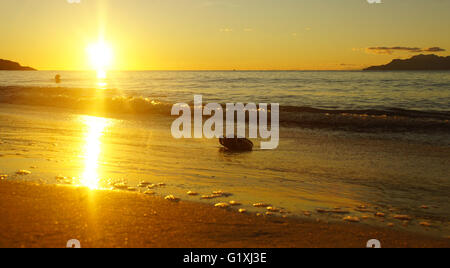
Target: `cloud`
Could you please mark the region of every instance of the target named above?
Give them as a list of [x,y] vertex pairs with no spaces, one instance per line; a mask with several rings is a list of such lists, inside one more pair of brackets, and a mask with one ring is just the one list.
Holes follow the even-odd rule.
[[233,32],[233,29],[229,28],[223,28],[219,30],[221,31],[219,32]]
[[441,52],[446,51],[445,49],[438,47],[424,48],[426,49],[414,47],[405,47],[397,46],[395,47],[372,47],[366,48],[366,52],[370,54],[375,54],[388,55],[392,54],[396,52],[407,52],[412,53],[431,52]]
[[442,48],[438,47],[433,47],[429,48],[422,50],[425,52],[445,52],[446,50]]

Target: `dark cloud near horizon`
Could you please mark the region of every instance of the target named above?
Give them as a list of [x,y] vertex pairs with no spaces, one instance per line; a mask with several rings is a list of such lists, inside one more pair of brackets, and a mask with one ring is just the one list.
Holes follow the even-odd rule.
[[442,48],[438,47],[430,47],[432,48],[424,49],[423,52],[445,52],[446,50]]
[[424,48],[410,47],[405,47],[397,46],[395,47],[370,47],[365,50],[369,53],[378,54],[392,54],[396,52],[408,52],[412,53],[431,52],[442,52],[446,51],[445,49],[438,47],[433,47],[422,49]]

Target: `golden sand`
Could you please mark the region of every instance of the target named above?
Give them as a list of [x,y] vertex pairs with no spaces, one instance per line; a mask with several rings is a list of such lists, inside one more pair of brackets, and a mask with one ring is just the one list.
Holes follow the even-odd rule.
[[370,239],[379,239],[384,247],[450,247],[450,239],[427,237],[388,228],[376,228],[357,223],[329,223],[287,218],[262,216],[258,217],[251,213],[240,213],[232,209],[218,209],[210,205],[183,201],[179,202],[167,202],[163,198],[130,192],[92,190],[67,186],[39,185],[6,181],[0,182],[0,225],[0,247],[65,247],[68,240],[77,238],[83,247],[217,247],[347,247],[364,248]]

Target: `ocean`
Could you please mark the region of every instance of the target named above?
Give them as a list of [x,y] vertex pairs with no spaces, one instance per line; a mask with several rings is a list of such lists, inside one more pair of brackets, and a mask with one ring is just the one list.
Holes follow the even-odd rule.
[[[441,236],[448,235],[450,228],[450,72],[415,72],[235,71],[184,71],[110,72],[106,80],[98,80],[94,72],[39,71],[35,72],[0,72],[0,173],[8,175],[8,179],[35,183],[79,185],[108,190],[117,182],[135,187],[142,181],[166,185],[152,190],[161,195],[173,194],[184,200],[213,203],[236,200],[251,212],[265,213],[251,204],[262,202],[278,207],[293,217],[311,217],[327,221],[342,221],[342,214],[360,217],[364,224],[384,226],[394,222],[395,228]],[[169,129],[174,118],[170,116],[170,109],[175,102],[192,104],[194,95],[202,95],[205,103],[280,103],[280,146],[275,150],[256,150],[250,153],[231,153],[223,150],[216,139],[174,139]],[[215,191],[225,191],[233,195],[212,200],[199,198]],[[396,220],[394,215],[406,215],[413,219],[407,223]],[[63,82],[55,85],[54,76],[60,74]],[[197,191],[201,196],[188,196],[187,191]],[[20,170],[31,171],[28,175],[15,174]],[[384,218],[374,216],[376,212],[385,213]],[[145,192],[140,188],[129,188],[133,191]],[[425,228],[423,222],[431,223],[431,227]]]
[[202,94],[207,102],[230,102],[279,103],[283,106],[300,107],[307,107],[334,110],[364,110],[371,109],[385,111],[396,109],[423,111],[444,112],[449,112],[450,96],[449,92],[450,78],[449,72],[377,72],[343,71],[162,71],[109,72],[106,80],[98,81],[95,72],[47,71],[37,72],[0,72],[0,86],[46,87],[55,87],[54,76],[59,73],[62,77],[62,83],[57,87],[75,89],[86,88],[90,89],[99,87],[119,90],[121,95],[151,98],[159,101],[173,103],[193,101],[193,94]]

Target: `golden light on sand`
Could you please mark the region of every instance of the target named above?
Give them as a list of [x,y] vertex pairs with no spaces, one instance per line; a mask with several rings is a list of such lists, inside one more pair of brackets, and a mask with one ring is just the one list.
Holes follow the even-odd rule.
[[87,129],[85,139],[85,165],[84,172],[80,180],[81,185],[87,187],[91,189],[98,189],[100,180],[98,172],[99,166],[99,161],[102,149],[102,143],[101,139],[104,134],[105,128],[110,124],[108,119],[96,117],[88,116],[83,116],[82,120],[85,125]]
[[113,59],[114,55],[113,50],[110,44],[109,44],[104,41],[99,41],[96,43],[90,44],[87,49],[88,54],[91,67],[97,72],[97,79],[105,79],[107,76],[107,71],[111,66]]

